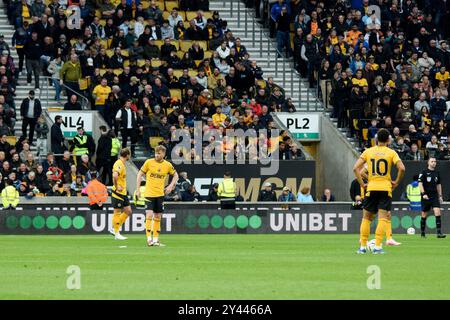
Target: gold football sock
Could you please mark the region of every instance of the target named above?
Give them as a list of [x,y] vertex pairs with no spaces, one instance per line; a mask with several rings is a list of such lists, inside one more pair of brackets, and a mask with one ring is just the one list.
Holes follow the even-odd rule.
[[121,225],[121,222],[120,224],[121,219],[120,218],[121,214],[119,211],[118,213],[114,213],[113,216],[112,221],[115,234],[116,233],[118,233],[120,229]]
[[120,216],[120,226],[122,226],[124,224],[128,217],[128,214],[124,213],[123,212]]
[[379,218],[381,219],[378,219],[378,223],[375,234],[375,245],[376,247],[380,247],[382,243],[384,235],[386,234],[387,219],[383,218]]
[[160,225],[161,219],[155,217],[153,220],[153,225],[152,230],[153,234],[153,238],[158,238],[158,237],[160,230]]
[[146,236],[147,238],[151,236],[151,228],[152,222],[151,218],[146,218],[145,227],[146,232]]
[[391,220],[387,220],[386,218],[386,239],[388,240],[392,239],[392,227]]
[[360,229],[360,237],[361,245],[362,247],[366,247],[370,233],[370,229],[371,221],[363,218],[361,222]]

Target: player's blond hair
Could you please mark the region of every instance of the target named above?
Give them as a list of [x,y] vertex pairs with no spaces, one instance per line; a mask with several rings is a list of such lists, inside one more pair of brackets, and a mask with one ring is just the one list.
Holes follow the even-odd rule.
[[166,149],[163,145],[159,145],[155,147],[155,154],[156,152],[160,152],[160,151],[164,153],[165,155],[166,151]]

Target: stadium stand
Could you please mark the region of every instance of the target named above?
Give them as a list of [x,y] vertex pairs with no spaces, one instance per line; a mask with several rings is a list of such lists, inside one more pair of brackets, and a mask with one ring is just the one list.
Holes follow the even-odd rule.
[[[193,137],[193,121],[202,121],[204,134],[215,128],[221,132],[221,140],[205,144],[205,148],[221,148],[225,153],[232,152],[238,157],[238,150],[229,150],[229,142],[224,133],[227,128],[253,129],[257,132],[275,127],[271,112],[296,111],[283,89],[269,77],[263,77],[264,72],[250,56],[240,38],[235,38],[217,11],[209,12],[209,1],[137,1],[123,0],[73,1],[49,0],[19,1],[10,0],[5,2],[8,22],[15,28],[10,44],[0,34],[0,71],[2,96],[0,94],[0,127],[2,135],[0,143],[1,178],[10,178],[23,195],[71,196],[80,195],[90,179],[88,170],[95,167],[110,170],[111,161],[117,156],[118,143],[123,147],[130,145],[134,157],[136,147],[143,146],[148,157],[157,145],[164,144],[171,151],[177,144],[170,139],[176,129],[183,129]],[[98,111],[111,128],[96,142],[80,128],[78,135],[69,141],[63,140],[58,123],[46,128],[36,113],[31,117],[46,82],[53,87],[55,104],[61,109],[81,111],[86,107]],[[270,137],[259,134],[269,152],[279,152],[281,159],[304,159],[304,155],[287,136],[283,135],[278,143],[270,145]],[[14,91],[22,85],[18,80],[26,73],[27,87],[34,88],[35,98],[30,105],[31,90],[18,101]],[[198,156],[194,151],[179,149],[176,154],[194,159]],[[35,129],[39,150],[32,134],[25,138],[27,127]],[[48,147],[40,144],[49,134],[52,142]],[[106,174],[100,178],[106,183],[111,183]],[[11,53],[15,50],[19,61],[14,61]],[[23,106],[19,115],[17,110],[19,102]],[[22,130],[17,130],[18,124],[23,124]]]
[[448,98],[450,57],[448,42],[450,35],[450,8],[447,1],[437,0],[397,1],[385,0],[291,1],[282,0],[272,1],[263,0],[259,1],[243,1],[249,6],[254,5],[257,17],[270,27],[270,34],[277,39],[279,49],[284,50],[286,46],[283,36],[286,29],[280,16],[284,6],[290,23],[289,31],[294,57],[294,67],[301,76],[309,80],[311,88],[316,87],[318,95],[340,129],[356,139],[360,151],[374,144],[376,130],[383,127],[389,130],[393,138],[391,147],[400,153],[401,159],[420,160],[433,155],[442,160],[449,160],[448,125],[450,121],[450,102]]

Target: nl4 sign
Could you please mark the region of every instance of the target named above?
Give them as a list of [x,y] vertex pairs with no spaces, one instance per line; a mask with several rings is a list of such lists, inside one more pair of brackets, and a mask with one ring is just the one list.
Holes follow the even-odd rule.
[[308,141],[320,141],[320,118],[319,114],[309,113],[301,113],[297,112],[295,113],[277,113],[278,117],[287,129],[292,133],[293,137],[299,140]]
[[84,127],[85,132],[92,135],[93,125],[93,117],[91,113],[67,112],[68,111],[60,112],[49,112],[51,118],[54,119],[55,116],[59,114],[63,117],[63,122],[61,126],[61,129],[65,137],[74,137],[77,133],[77,127]]

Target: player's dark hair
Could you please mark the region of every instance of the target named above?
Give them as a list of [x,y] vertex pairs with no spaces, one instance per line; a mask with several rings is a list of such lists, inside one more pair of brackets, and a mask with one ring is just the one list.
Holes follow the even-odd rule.
[[379,130],[377,134],[377,138],[379,142],[384,143],[388,142],[390,134],[389,131],[383,128]]
[[231,177],[231,171],[225,171],[224,175],[228,177]]

